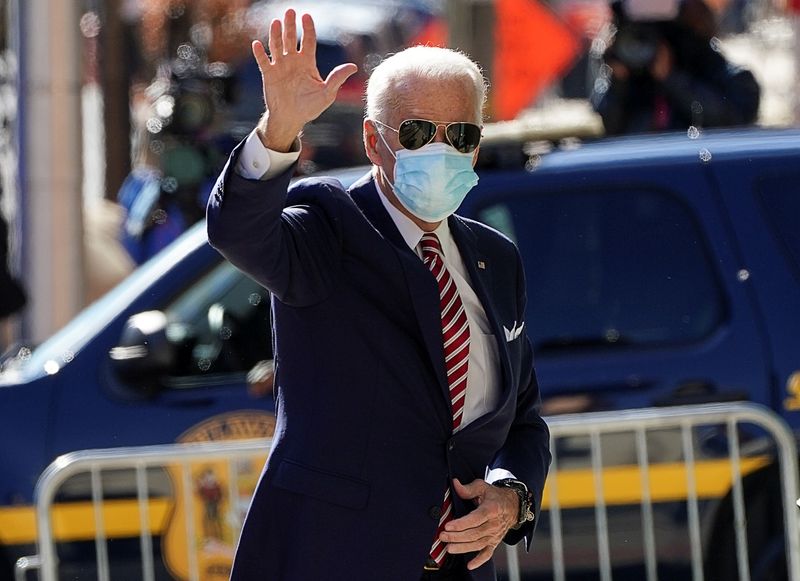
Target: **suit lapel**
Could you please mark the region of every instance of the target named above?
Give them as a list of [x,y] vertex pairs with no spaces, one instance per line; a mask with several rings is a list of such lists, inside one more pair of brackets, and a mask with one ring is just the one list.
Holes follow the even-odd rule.
[[377,230],[395,246],[398,251],[405,252],[412,254],[405,241],[378,197],[377,186],[371,174],[367,174],[354,183],[348,191],[351,197],[373,227]]
[[502,398],[498,409],[503,407],[505,399],[509,394],[510,380],[512,376],[511,363],[502,323],[499,319],[490,292],[492,285],[491,270],[494,265],[490,257],[483,254],[478,246],[476,236],[467,223],[459,217],[454,215],[448,219],[448,224],[454,240],[459,249],[466,269],[469,275],[473,289],[480,300],[486,314],[498,346],[499,360],[501,371]]
[[438,287],[429,270],[408,246],[389,215],[378,196],[377,186],[371,176],[365,176],[351,187],[349,193],[370,223],[387,239],[392,243],[404,272],[410,298],[431,364],[434,370],[447,405],[447,412],[450,413],[450,398],[446,375],[442,337]]

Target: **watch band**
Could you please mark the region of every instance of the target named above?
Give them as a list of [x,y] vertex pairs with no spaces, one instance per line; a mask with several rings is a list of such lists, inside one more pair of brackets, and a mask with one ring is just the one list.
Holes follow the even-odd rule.
[[519,509],[517,523],[510,528],[517,530],[526,524],[533,521],[535,517],[533,510],[533,496],[523,481],[511,478],[503,478],[492,483],[495,486],[512,489],[517,495],[519,499]]

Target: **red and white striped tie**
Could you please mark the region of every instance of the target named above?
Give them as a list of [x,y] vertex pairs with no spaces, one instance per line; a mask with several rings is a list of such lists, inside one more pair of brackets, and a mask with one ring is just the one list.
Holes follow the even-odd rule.
[[[429,233],[422,236],[421,245],[423,260],[437,280],[440,298],[441,321],[446,371],[452,407],[454,431],[461,425],[466,394],[470,336],[468,321],[465,309],[457,290],[455,282],[444,264],[442,249],[438,238],[435,234]],[[441,565],[445,556],[445,544],[439,541],[439,536],[447,522],[452,519],[452,504],[449,485],[446,489],[434,542],[430,552],[430,557],[437,565]]]

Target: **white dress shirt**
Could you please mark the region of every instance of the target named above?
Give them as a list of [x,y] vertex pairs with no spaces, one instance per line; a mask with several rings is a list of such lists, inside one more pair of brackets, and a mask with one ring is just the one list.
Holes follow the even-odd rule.
[[[497,339],[492,333],[484,308],[472,287],[460,253],[449,229],[447,220],[443,220],[434,232],[440,240],[444,256],[444,262],[454,280],[468,318],[470,333],[470,347],[466,393],[462,422],[457,431],[463,428],[471,422],[496,408],[500,395],[500,371]],[[248,137],[237,162],[236,173],[247,179],[268,179],[276,176],[289,168],[299,157],[299,140],[295,142],[293,149],[288,153],[276,152],[265,148],[254,130]],[[380,200],[409,248],[422,258],[419,244],[425,232],[389,202],[376,182],[375,184]],[[512,474],[506,470],[498,468],[487,472],[485,480],[490,483],[502,478],[512,478]]]

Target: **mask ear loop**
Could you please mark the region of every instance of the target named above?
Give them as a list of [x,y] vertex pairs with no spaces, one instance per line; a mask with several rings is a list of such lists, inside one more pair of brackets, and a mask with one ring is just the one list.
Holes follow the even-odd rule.
[[397,158],[396,154],[388,144],[383,134],[383,131],[379,123],[373,123],[380,138],[394,159],[396,160]]
[[[377,133],[383,143],[392,156],[395,161],[397,160],[396,154],[388,144],[384,137],[382,129],[379,124],[373,121]],[[394,178],[390,181],[385,171],[384,170],[383,166],[378,166],[379,170],[383,176],[384,180],[391,188],[394,193]]]

